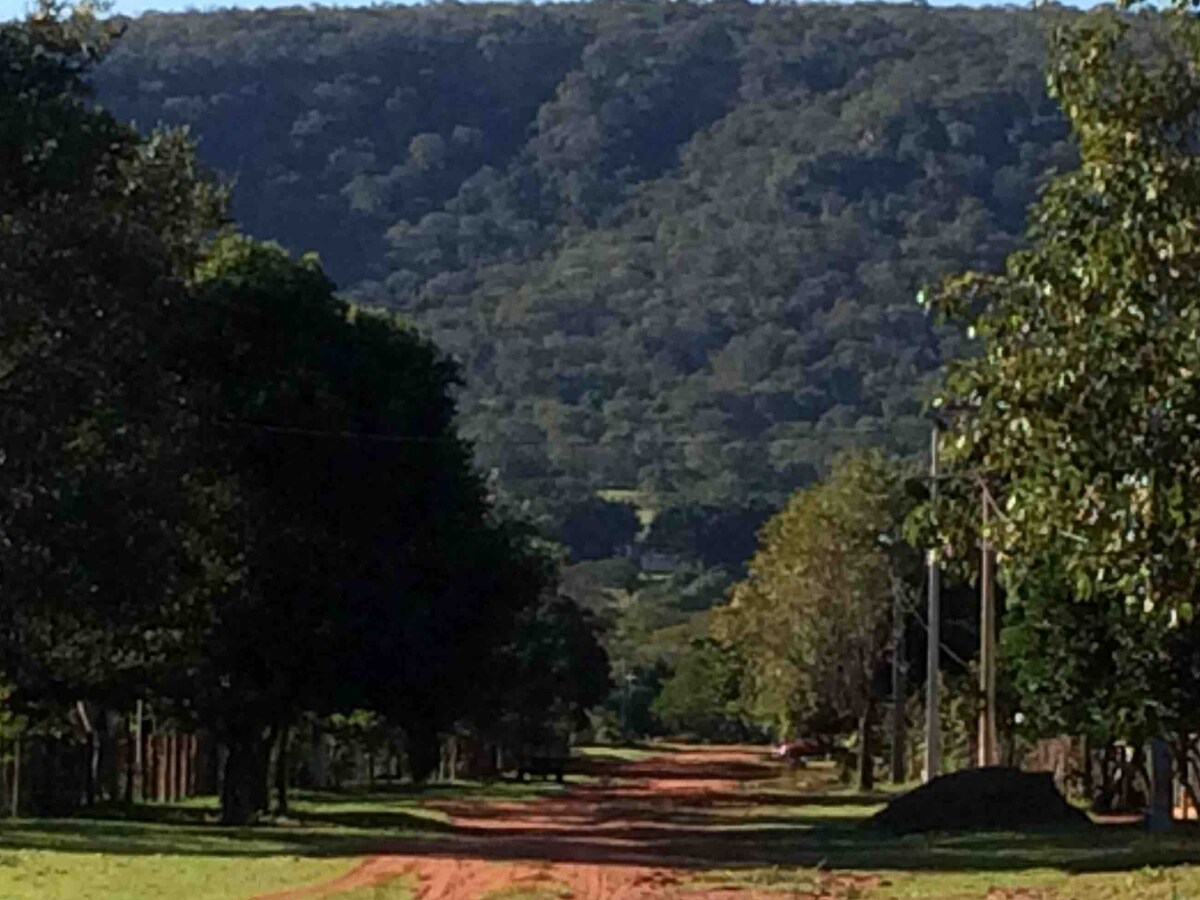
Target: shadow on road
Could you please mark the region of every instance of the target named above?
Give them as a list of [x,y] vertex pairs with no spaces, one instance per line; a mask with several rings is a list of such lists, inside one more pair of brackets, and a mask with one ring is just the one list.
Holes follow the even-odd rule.
[[608,777],[609,786],[586,779],[562,791],[531,797],[517,789],[393,791],[308,797],[289,822],[233,831],[210,824],[212,811],[190,806],[138,808],[132,817],[114,809],[106,816],[82,819],[19,821],[0,826],[0,849],[40,849],[82,853],[247,856],[286,854],[305,856],[401,855],[440,858],[732,869],[778,866],[951,871],[1004,870],[1050,867],[1074,872],[1099,871],[1200,862],[1200,842],[1193,827],[1153,838],[1134,826],[1107,826],[1082,832],[985,833],[886,838],[858,827],[887,795],[849,795],[836,784],[829,769],[786,774],[748,749],[697,748],[637,762],[589,759],[589,779]]

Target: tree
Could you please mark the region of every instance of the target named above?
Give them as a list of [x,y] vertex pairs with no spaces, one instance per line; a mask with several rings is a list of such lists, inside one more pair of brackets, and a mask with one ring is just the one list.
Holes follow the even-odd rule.
[[586,712],[603,701],[611,689],[608,657],[600,643],[594,615],[565,596],[546,594],[538,604],[527,609],[519,618],[512,639],[496,656],[495,682],[501,689],[501,702],[495,709],[503,710],[503,716],[480,717],[485,724],[500,725],[508,743],[523,753],[529,748],[553,744],[566,745],[569,737],[586,727]]
[[898,538],[909,504],[898,468],[877,452],[844,458],[825,482],[800,491],[764,527],[759,550],[751,562],[748,579],[735,586],[717,624],[716,637],[734,646],[746,662],[743,694],[747,707],[761,719],[773,721],[782,735],[801,729],[834,733],[857,729],[859,746],[859,784],[864,790],[873,787],[872,733],[876,723],[876,678],[889,656],[894,592],[913,574],[917,559]]
[[[249,233],[274,236],[294,254],[313,247],[346,296],[395,308],[461,361],[463,432],[476,439],[481,466],[561,523],[578,500],[606,488],[641,488],[647,508],[693,510],[661,519],[709,563],[733,569],[753,553],[756,508],[777,509],[794,489],[817,480],[840,450],[877,445],[902,455],[923,452],[922,387],[962,344],[957,329],[938,331],[907,299],[922,283],[965,267],[996,267],[1019,241],[1023,212],[1048,170],[1075,165],[1064,119],[1044,92],[1042,26],[1053,10],[939,10],[911,5],[607,4],[315,11],[304,17],[267,10],[137,18],[96,75],[101,102],[128,119],[189,124],[202,136],[202,160],[238,182],[231,208]],[[612,517],[610,536],[591,545],[622,544],[629,517]],[[323,54],[308,67],[280,63],[302,58],[319,39]]]
[[[1081,167],[1054,179],[1030,213],[1026,249],[1011,255],[998,276],[971,272],[948,279],[926,299],[931,306],[970,322],[980,352],[950,365],[939,404],[969,407],[970,414],[956,418],[943,442],[949,466],[985,474],[1005,507],[992,529],[1006,580],[1016,583],[1028,567],[1052,559],[1078,598],[1116,599],[1148,614],[1191,614],[1200,572],[1200,484],[1196,450],[1200,434],[1200,346],[1195,339],[1200,305],[1192,285],[1200,268],[1200,240],[1193,225],[1200,210],[1200,169],[1191,137],[1200,115],[1200,29],[1190,15],[1167,13],[1145,17],[1137,30],[1129,18],[1106,9],[1059,28],[1052,43],[1050,90],[1066,112],[1080,147]],[[1153,55],[1138,49],[1145,39],[1154,40]]]
[[[1200,306],[1193,285],[1200,268],[1200,242],[1194,225],[1200,210],[1200,164],[1193,135],[1200,120],[1200,26],[1186,3],[1165,11],[1131,15],[1118,8],[1101,9],[1057,28],[1051,45],[1050,92],[1064,109],[1080,149],[1080,168],[1054,178],[1030,212],[1026,249],[1010,255],[1000,275],[971,272],[945,280],[926,300],[929,305],[969,323],[979,352],[950,366],[939,403],[969,413],[955,418],[945,442],[949,467],[981,477],[1005,507],[988,531],[1000,552],[1000,573],[1014,604],[1005,643],[1023,702],[1042,718],[1035,729],[1057,724],[1137,743],[1174,732],[1178,749],[1195,723],[1188,706],[1195,684],[1177,674],[1193,667],[1197,590],[1200,586],[1200,472],[1195,459],[1200,433],[1200,347],[1196,340]],[[940,523],[945,543],[971,534],[963,503],[949,503]],[[1089,663],[1101,651],[1112,660],[1098,673]]]
[[652,704],[652,711],[670,733],[687,735],[707,740],[743,740],[747,731],[742,715],[738,690],[741,677],[740,662],[735,649],[710,639],[695,640],[677,661],[673,672]]
[[[84,12],[65,19],[47,6],[26,24],[0,27],[0,163],[0,314],[7,329],[0,341],[0,415],[8,428],[0,474],[6,602],[0,632],[7,675],[27,709],[83,698],[113,704],[152,698],[161,713],[212,729],[225,746],[221,804],[225,823],[244,824],[266,809],[270,755],[301,714],[384,713],[404,727],[415,774],[423,778],[439,729],[479,709],[470,687],[482,682],[552,581],[553,566],[522,530],[499,518],[454,424],[456,369],[434,346],[390,313],[352,306],[339,298],[314,258],[293,261],[282,248],[221,231],[222,195],[196,174],[190,144],[178,133],[143,137],[88,103],[87,77],[100,27]],[[594,663],[588,622],[551,609],[580,665]],[[558,686],[555,697],[573,711],[588,698]]]
[[619,556],[627,546],[632,545],[640,529],[636,511],[631,505],[608,502],[599,498],[591,498],[570,507],[556,530],[565,545],[569,548],[575,561],[597,560]]
[[48,2],[27,21],[0,25],[0,382],[0,426],[4,430],[0,563],[4,574],[3,655],[17,703],[73,701],[83,696],[115,704],[129,700],[163,659],[173,654],[195,611],[181,589],[192,567],[180,533],[188,508],[187,465],[175,436],[193,420],[186,391],[169,366],[170,339],[185,291],[182,283],[199,256],[202,236],[220,222],[222,195],[197,173],[191,145],[180,132],[160,132],[144,138],[91,103],[89,72],[107,47],[110,31],[82,9],[66,16]]
[[[1029,215],[1026,249],[1010,255],[1000,274],[970,272],[948,279],[926,298],[927,305],[969,324],[978,352],[950,365],[938,403],[954,412],[943,444],[948,468],[981,479],[1003,504],[988,529],[1010,597],[1004,646],[1022,705],[1035,716],[1034,732],[1058,725],[1101,740],[1183,736],[1194,727],[1188,704],[1195,686],[1176,673],[1189,671],[1195,654],[1193,617],[1200,578],[1200,472],[1195,459],[1200,433],[1200,345],[1196,340],[1200,306],[1193,285],[1200,270],[1200,242],[1194,225],[1200,210],[1200,162],[1192,136],[1200,120],[1200,28],[1191,12],[1180,8],[1135,16],[1107,7],[1059,26],[1051,40],[1050,91],[1066,113],[1080,151],[1080,167],[1051,180]],[[951,502],[941,506],[941,544],[972,542],[973,503]]]
[[226,822],[245,822],[266,805],[266,761],[272,742],[303,711],[326,714],[363,708],[385,711],[423,739],[437,701],[464,684],[454,669],[475,673],[480,641],[498,640],[516,610],[536,599],[539,584],[499,597],[518,546],[488,521],[483,486],[471,470],[469,451],[453,431],[452,368],[430,344],[388,316],[353,308],[341,301],[313,258],[294,262],[282,249],[231,234],[214,241],[194,280],[195,314],[177,348],[180,369],[213,419],[197,440],[214,483],[226,485],[232,499],[209,523],[215,555],[226,562],[227,577],[212,586],[213,621],[173,688],[228,745],[222,806]]

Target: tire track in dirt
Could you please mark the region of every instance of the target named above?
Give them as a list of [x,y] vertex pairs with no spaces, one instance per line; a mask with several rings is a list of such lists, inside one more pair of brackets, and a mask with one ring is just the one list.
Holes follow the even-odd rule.
[[[373,856],[338,878],[324,883],[263,895],[253,900],[320,900],[397,878],[413,879],[417,900],[479,900],[514,887],[566,888],[572,900],[690,900],[779,898],[781,894],[728,888],[706,889],[691,883],[672,839],[688,828],[678,823],[678,813],[699,814],[737,791],[741,782],[772,775],[778,770],[761,760],[761,752],[748,748],[700,748],[669,753],[645,761],[604,766],[601,773],[613,778],[600,786],[575,784],[562,794],[525,803],[445,802],[431,805],[449,814],[454,833],[438,841],[397,841],[394,852]],[[723,840],[718,827],[687,850],[700,856],[691,863],[703,863],[705,847]],[[819,890],[787,895],[801,900],[838,896]]]

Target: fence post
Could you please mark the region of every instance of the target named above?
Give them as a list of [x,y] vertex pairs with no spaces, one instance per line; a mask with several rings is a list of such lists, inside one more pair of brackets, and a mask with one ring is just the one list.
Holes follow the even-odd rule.
[[177,802],[185,799],[188,769],[187,768],[187,735],[177,735],[176,740],[175,753],[177,762],[176,773],[175,798]]
[[177,736],[175,732],[171,732],[166,737],[167,773],[167,802],[172,803],[177,800],[178,767]]
[[139,698],[136,703],[134,726],[134,742],[132,762],[131,783],[131,801],[138,803],[145,801],[145,769],[143,723],[144,715],[143,701]]
[[154,751],[156,792],[155,801],[160,802],[165,802],[167,793],[167,772],[165,738],[164,734],[156,732],[152,740]]

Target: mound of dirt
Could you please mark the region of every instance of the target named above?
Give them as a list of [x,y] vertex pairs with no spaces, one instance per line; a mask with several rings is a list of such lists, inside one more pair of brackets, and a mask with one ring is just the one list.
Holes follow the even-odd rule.
[[1091,824],[1087,815],[1069,804],[1057,790],[1051,774],[1043,772],[1032,773],[1006,767],[985,767],[944,775],[899,797],[865,823],[867,827],[899,834],[936,831],[1015,830],[1032,827],[1085,827]]

